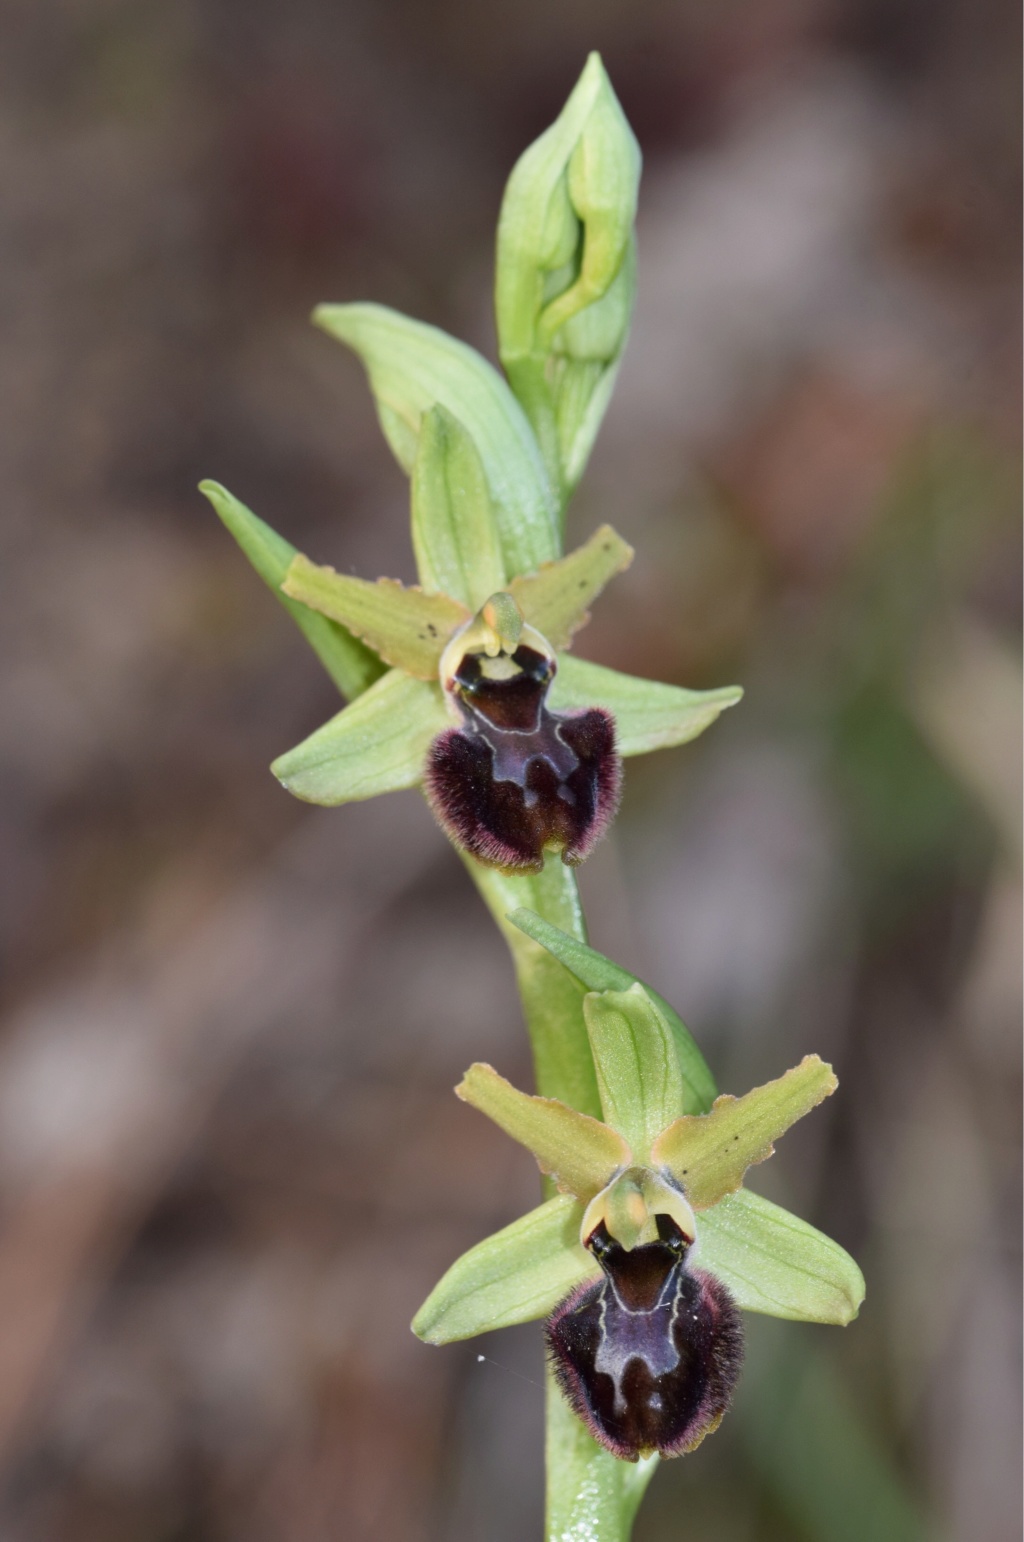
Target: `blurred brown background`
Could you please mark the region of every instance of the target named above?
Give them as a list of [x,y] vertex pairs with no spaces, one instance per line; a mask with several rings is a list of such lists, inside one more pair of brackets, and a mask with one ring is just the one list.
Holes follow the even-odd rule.
[[337,708],[329,681],[193,489],[215,476],[313,557],[367,575],[411,576],[405,483],[382,442],[359,366],[304,319],[315,301],[373,297],[450,328],[492,353],[490,241],[512,160],[557,112],[590,49],[600,48],[644,150],[639,311],[617,394],[570,522],[576,540],[607,517],[639,550],[580,643],[600,661],[693,686],[743,682],[746,701],[695,745],[630,764],[617,830],[582,874],[595,941],[669,995],[700,1038],[724,1088],[740,1091],[815,1049],[836,1061],[842,1093],[789,1138],[754,1183],[838,1236],[863,1262],[870,1290],[859,1324],[845,1332],[751,1319],[749,1370],[720,1434],[655,1479],[636,1542],[1008,1542],[1019,1535],[1017,1122],[1020,902],[1017,436],[1017,15],[1007,0],[596,0],[473,7],[448,0],[3,0],[0,57],[2,544],[0,1200],[0,1539],[13,1542],[517,1542],[540,1536],[541,1354],[537,1325],[439,1352],[415,1343],[406,1323],[437,1275],[460,1250],[535,1202],[532,1162],[449,1093],[471,1057],[529,1078],[507,959],[416,794],[330,813],[293,803],[266,765]]

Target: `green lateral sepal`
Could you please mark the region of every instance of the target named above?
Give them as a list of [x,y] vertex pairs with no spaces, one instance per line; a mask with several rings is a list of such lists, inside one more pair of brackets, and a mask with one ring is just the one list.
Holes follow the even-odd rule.
[[462,424],[473,442],[483,466],[499,535],[505,573],[530,572],[561,554],[558,505],[530,424],[505,381],[478,352],[438,329],[377,304],[319,305],[313,313],[314,323],[355,350],[366,367],[384,433],[402,467],[412,474],[424,415],[438,404]]
[[386,667],[377,656],[344,627],[286,596],[281,587],[291,563],[298,554],[296,549],[216,481],[207,479],[199,484],[199,488],[260,577],[295,621],[341,693],[350,700],[357,697],[385,672]]
[[570,1290],[601,1272],[578,1239],[583,1206],[571,1195],[559,1194],[467,1251],[449,1269],[414,1317],[412,1331],[428,1343],[443,1344],[549,1315]]
[[282,588],[284,594],[344,625],[389,664],[423,680],[436,681],[441,654],[453,632],[471,618],[468,609],[446,595],[406,587],[396,581],[384,578],[373,582],[335,572],[332,568],[315,564],[306,557],[298,554],[289,566]]
[[296,747],[277,758],[271,770],[286,789],[301,800],[326,805],[337,805],[419,785],[430,741],[449,723],[439,687],[413,678],[394,668],[351,704]]
[[689,742],[711,725],[723,711],[735,705],[743,695],[740,687],[728,687],[707,691],[694,691],[617,672],[570,655],[562,656],[549,698],[553,711],[603,706],[615,716],[618,753],[628,757]]
[[776,1317],[845,1326],[856,1317],[865,1295],[864,1275],[852,1257],[835,1241],[789,1212],[744,1188],[726,1197],[698,1218],[698,1243],[692,1259],[696,1266],[707,1269],[726,1285],[740,1308]]
[[[507,921],[546,950],[590,991],[624,992],[641,982],[627,970],[611,961],[577,937],[545,920],[532,909],[522,907],[508,912]],[[660,1013],[672,1034],[683,1080],[683,1112],[702,1113],[709,1109],[717,1093],[715,1081],[692,1035],[669,1003],[644,983],[643,988]]]
[[535,574],[516,577],[509,585],[509,590],[526,620],[540,632],[556,650],[567,648],[573,636],[589,619],[588,607],[612,577],[628,568],[634,556],[633,550],[609,525],[603,525],[580,547],[565,557],[543,567]]
[[685,1097],[674,1038],[666,1019],[639,981],[626,990],[591,993],[584,998],[584,1014],[595,1064],[605,1121],[623,1134],[638,1164],[649,1163],[652,1143],[679,1115]]
[[522,1093],[487,1064],[474,1062],[455,1091],[459,1097],[487,1115],[509,1135],[532,1152],[543,1172],[554,1178],[560,1188],[586,1203],[608,1185],[617,1172],[630,1163],[630,1149],[622,1136],[602,1122],[570,1108],[559,1100]]
[[683,1189],[691,1205],[698,1211],[709,1208],[740,1187],[747,1169],[773,1155],[775,1140],[834,1091],[839,1084],[831,1068],[816,1055],[809,1055],[784,1075],[738,1098],[728,1095],[719,1096],[708,1114],[680,1117],[657,1137],[651,1150],[655,1164],[668,1170]]

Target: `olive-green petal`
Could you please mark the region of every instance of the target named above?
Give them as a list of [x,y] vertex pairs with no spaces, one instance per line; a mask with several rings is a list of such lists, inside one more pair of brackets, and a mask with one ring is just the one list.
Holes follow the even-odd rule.
[[740,1187],[747,1168],[769,1158],[774,1150],[773,1142],[835,1090],[839,1084],[830,1066],[812,1054],[782,1076],[738,1098],[726,1094],[717,1099],[709,1113],[679,1118],[656,1139],[651,1153],[656,1164],[669,1169],[695,1210],[706,1210]]
[[508,587],[526,621],[540,632],[558,650],[566,648],[574,635],[589,619],[588,607],[613,576],[624,571],[632,561],[634,551],[609,525],[602,525],[586,543],[565,557],[542,567],[537,573],[515,578]]
[[683,1111],[687,1113],[704,1113],[710,1108],[717,1092],[714,1078],[691,1034],[669,1003],[648,985],[574,936],[544,919],[532,909],[522,907],[508,912],[506,920],[543,947],[577,979],[591,991],[628,991],[632,985],[642,984],[671,1030],[684,1083]]
[[693,1263],[715,1275],[727,1286],[739,1308],[777,1317],[844,1326],[856,1317],[866,1291],[862,1272],[851,1256],[835,1241],[784,1209],[745,1189],[730,1195],[699,1217],[697,1245],[692,1256]]
[[282,588],[286,595],[344,625],[389,664],[425,680],[436,680],[441,656],[452,633],[471,618],[469,610],[459,602],[439,593],[429,594],[387,578],[371,582],[314,563],[298,554],[289,566]]
[[345,628],[286,596],[280,589],[290,564],[297,555],[296,549],[216,481],[204,480],[198,486],[248,560],[301,630],[341,693],[350,700],[356,697],[384,673],[386,667],[377,656]]
[[616,1173],[630,1163],[630,1148],[622,1136],[602,1122],[573,1109],[558,1100],[524,1094],[486,1064],[477,1062],[470,1066],[456,1090],[458,1096],[488,1116],[508,1134],[532,1152],[543,1172],[553,1177],[561,1188],[586,1203],[609,1183]]
[[624,674],[566,654],[559,659],[558,671],[551,689],[549,704],[555,711],[600,706],[614,713],[619,754],[627,757],[688,742],[708,728],[723,711],[739,702],[743,692],[738,686],[706,691],[695,691]]
[[308,738],[273,762],[272,772],[290,793],[308,802],[330,805],[362,800],[384,793],[414,786],[420,782],[429,742],[449,723],[439,687],[416,679],[399,670],[391,670],[367,691]]
[[590,993],[584,999],[584,1015],[594,1059],[605,1121],[622,1134],[630,1146],[635,1164],[647,1164],[652,1143],[662,1131],[678,1117],[683,1105],[684,1089],[672,1032],[661,1011],[639,982],[627,990]]
[[414,466],[423,416],[438,403],[465,426],[482,460],[499,530],[506,574],[532,571],[560,554],[559,515],[555,496],[530,424],[504,379],[478,352],[440,330],[376,304],[321,305],[314,311],[313,322],[357,352],[366,367],[385,435],[400,464],[410,475]]
[[581,1206],[571,1195],[559,1194],[463,1254],[449,1269],[416,1314],[411,1328],[425,1342],[443,1344],[549,1315],[562,1299],[580,1283],[599,1274],[599,1269],[579,1241]]

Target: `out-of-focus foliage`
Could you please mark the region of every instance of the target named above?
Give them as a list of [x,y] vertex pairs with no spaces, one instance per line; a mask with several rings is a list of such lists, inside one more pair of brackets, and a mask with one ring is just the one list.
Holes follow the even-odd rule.
[[637,1542],[725,1536],[732,1542],[902,1542],[938,1536],[997,1542],[1018,1532],[1015,1280],[1020,899],[1016,297],[1016,53],[1005,6],[806,4],[469,8],[449,3],[135,6],[87,3],[20,9],[6,30],[0,98],[4,301],[3,741],[0,1095],[1,1531],[6,1542],[146,1542],[174,1538],[516,1542],[540,1530],[540,1346],[530,1327],[441,1356],[411,1339],[408,1317],[453,1258],[535,1202],[533,1163],[450,1097],[463,1066],[481,1057],[521,1086],[529,1076],[506,959],[462,873],[412,792],[338,812],[300,809],[263,769],[335,709],[331,685],[192,489],[210,471],[319,564],[411,581],[405,481],[381,441],[359,368],[301,319],[317,300],[368,296],[465,336],[491,360],[491,241],[508,164],[556,113],[590,48],[599,48],[644,153],[636,312],[612,407],[569,511],[569,547],[607,520],[640,555],[604,598],[579,646],[598,663],[699,688],[739,678],[745,702],[700,742],[630,764],[617,835],[583,873],[595,941],[679,1008],[725,1091],[743,1091],[815,1048],[836,1065],[843,1089],[750,1182],[835,1237],[863,1263],[870,1296],[843,1336],[760,1323],[734,1413],[696,1456],[659,1471],[637,1523]]

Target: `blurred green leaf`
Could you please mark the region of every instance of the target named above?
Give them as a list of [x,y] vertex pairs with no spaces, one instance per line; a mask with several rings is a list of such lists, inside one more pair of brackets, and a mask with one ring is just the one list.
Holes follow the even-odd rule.
[[439,686],[416,680],[399,670],[391,670],[361,696],[291,751],[279,756],[270,769],[286,789],[301,800],[327,805],[363,800],[385,792],[416,786],[421,780],[426,753],[432,738],[448,724]]
[[791,1535],[809,1542],[937,1542],[943,1533],[928,1521],[900,1475],[892,1448],[873,1420],[857,1408],[825,1349],[789,1341],[785,1351],[749,1368],[747,1390],[738,1401],[734,1416],[746,1445],[777,1504],[782,1506]]
[[771,1316],[845,1326],[855,1318],[865,1295],[864,1278],[857,1264],[840,1245],[802,1220],[746,1189],[740,1189],[698,1216],[698,1243],[693,1262],[723,1280],[740,1308]]
[[499,219],[496,274],[496,310],[500,357],[513,387],[532,421],[555,485],[568,496],[582,474],[607,401],[628,332],[635,289],[633,231],[640,171],[640,151],[598,55],[593,53],[557,121],[521,157],[509,178]]
[[389,664],[423,680],[436,681],[441,655],[453,631],[470,619],[470,611],[444,594],[429,594],[385,578],[372,583],[314,563],[301,554],[292,559],[282,589],[285,594],[346,627]]
[[497,526],[506,576],[532,571],[561,554],[557,502],[534,436],[522,410],[503,378],[478,352],[440,330],[375,304],[321,305],[313,312],[314,323],[358,352],[367,370],[383,430],[400,464],[412,475],[424,416],[437,404],[460,422],[472,440],[484,469]]
[[[505,919],[513,929],[525,934],[555,958],[590,991],[608,991],[623,992],[642,982],[629,972],[587,945],[581,938],[546,920],[531,907],[525,906],[509,911]],[[669,1003],[649,986],[644,985],[645,991],[657,1007],[673,1036],[679,1066],[684,1082],[682,1106],[687,1113],[701,1113],[710,1108],[717,1091],[715,1081],[693,1037]]]
[[584,999],[584,1013],[597,1074],[605,1120],[626,1137],[636,1164],[648,1164],[652,1143],[677,1117],[683,1105],[684,1091],[673,1034],[666,1020],[639,981],[626,990],[589,993]]
[[298,554],[296,549],[216,481],[204,480],[198,486],[254,568],[294,620],[343,695],[350,699],[357,697],[385,672],[385,667],[379,658],[343,627],[283,594],[281,587],[290,564]]
[[735,705],[744,694],[738,686],[700,692],[623,674],[569,655],[562,655],[549,697],[549,704],[554,711],[600,706],[607,708],[615,717],[618,752],[626,757],[685,743],[700,735],[725,710]]
[[437,404],[423,414],[412,474],[412,538],[418,573],[425,589],[451,595],[475,613],[492,593],[503,589],[507,576],[502,555],[500,533],[492,506],[484,467],[471,437],[458,419]]
[[413,1331],[428,1343],[441,1344],[549,1315],[565,1296],[585,1279],[598,1276],[600,1270],[578,1240],[583,1207],[572,1195],[559,1194],[463,1254],[448,1270],[413,1319]]

